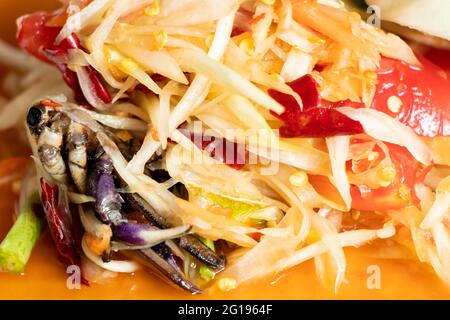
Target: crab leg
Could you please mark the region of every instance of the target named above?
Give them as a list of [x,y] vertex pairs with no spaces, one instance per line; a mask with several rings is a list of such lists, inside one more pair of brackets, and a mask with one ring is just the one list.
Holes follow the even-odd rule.
[[105,153],[96,160],[94,171],[89,179],[90,191],[95,198],[96,198],[95,209],[101,221],[107,224],[111,224],[116,225],[124,220],[121,212],[123,200],[116,190],[114,182],[113,173],[114,168],[111,160]]
[[71,175],[74,182],[79,191],[83,194],[87,193],[86,192],[87,170],[87,152],[88,134],[87,129],[83,126],[79,124],[72,122],[69,127],[67,143],[68,147],[68,164]]
[[166,251],[164,245],[162,246],[157,246],[153,248],[139,251],[141,258],[145,259],[151,265],[160,273],[162,277],[169,280],[174,284],[183,289],[193,294],[201,293],[201,290],[194,284],[187,280],[183,274],[178,268],[174,267],[174,263],[172,261],[173,257],[170,251]]
[[45,127],[39,137],[38,142],[38,147],[39,157],[46,171],[58,182],[63,184],[67,184],[67,173],[66,166],[61,154],[61,148],[63,140],[63,134],[59,131],[53,131],[49,128]]
[[[225,258],[220,256],[205,245],[198,239],[191,235],[185,235],[176,240],[181,248],[185,250],[200,261],[215,270],[220,270],[224,268],[226,263]],[[154,211],[154,210],[143,198],[136,194],[125,194],[126,202],[135,210],[142,213],[146,219],[160,228],[165,229],[170,227],[164,219]]]

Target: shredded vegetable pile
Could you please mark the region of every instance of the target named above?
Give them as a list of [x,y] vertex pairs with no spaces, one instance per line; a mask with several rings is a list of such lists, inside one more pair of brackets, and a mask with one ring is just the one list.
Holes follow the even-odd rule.
[[[66,0],[62,9],[52,13],[38,12],[18,19],[18,43],[23,52],[0,43],[0,59],[13,68],[3,83],[7,97],[0,111],[0,131],[15,127],[24,132],[32,149],[35,171],[31,179],[35,189],[23,193],[24,202],[38,195],[59,258],[65,265],[82,265],[83,281],[87,284],[152,266],[178,286],[194,294],[211,287],[227,290],[256,279],[274,279],[278,274],[313,258],[319,278],[337,291],[345,280],[346,266],[345,248],[366,246],[378,239],[392,239],[384,245],[405,247],[434,268],[437,275],[450,285],[450,117],[450,104],[444,94],[449,86],[448,73],[413,51],[402,39],[365,23],[358,14],[348,11],[340,1],[286,0],[239,1],[235,0]],[[15,252],[14,238],[0,246],[0,268],[6,271],[23,271],[28,255]],[[36,225],[25,251],[30,252],[43,222],[34,217]],[[9,182],[8,175],[0,176],[0,184]],[[20,210],[30,213],[28,204]]]

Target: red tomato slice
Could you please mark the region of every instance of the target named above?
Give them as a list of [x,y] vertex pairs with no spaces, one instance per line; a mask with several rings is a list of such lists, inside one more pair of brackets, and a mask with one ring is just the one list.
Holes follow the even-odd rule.
[[308,177],[308,181],[319,194],[336,203],[345,206],[344,200],[342,198],[337,188],[331,183],[329,178],[324,176],[315,175],[311,175]]
[[[44,12],[38,12],[23,17],[19,19],[17,38],[19,46],[35,57],[43,61],[56,66],[61,72],[66,83],[74,92],[77,101],[82,104],[87,103],[80,86],[77,74],[68,67],[66,61],[68,53],[70,49],[83,49],[81,44],[76,34],[72,34],[63,40],[59,44],[55,44],[56,39],[61,30],[61,27],[55,26],[51,26],[47,23],[57,15]],[[111,103],[112,99],[111,95],[102,81],[99,73],[90,66],[83,67],[89,76],[90,84],[98,98],[107,104]],[[81,3],[88,3],[86,0]]]
[[450,50],[443,49],[439,49],[430,47],[424,53],[424,57],[436,65],[445,70],[448,72],[450,71]]
[[409,205],[411,203],[407,199],[403,198],[400,194],[398,188],[391,186],[386,188],[382,188],[375,190],[369,190],[366,192],[361,192],[357,186],[352,185],[350,190],[352,199],[352,208],[356,210],[367,211],[377,211],[394,210],[403,208]]
[[393,144],[387,144],[388,146],[390,155],[395,167],[396,167],[399,180],[399,182],[405,185],[412,190],[418,181],[419,175],[421,171],[418,163],[408,150],[406,148]]
[[19,18],[17,37],[18,43],[21,48],[27,51],[35,57],[47,63],[53,63],[48,57],[44,50],[54,46],[54,42],[60,31],[61,27],[48,26],[47,23],[52,16],[46,12],[38,12]]
[[[424,58],[419,57],[423,67],[415,67],[401,61],[382,57],[381,64],[378,74],[378,84],[372,107],[389,115],[399,120],[403,123],[412,128],[418,135],[432,137],[439,135],[450,136],[450,100],[447,95],[450,89],[450,82],[445,71],[430,62]],[[401,103],[396,105],[394,101],[399,99]]]
[[[419,57],[422,67],[416,67],[398,60],[383,57],[378,72],[378,83],[375,96],[371,107],[396,118],[413,129],[418,135],[430,137],[440,136],[450,136],[450,100],[447,93],[450,88],[450,75],[423,57]],[[301,110],[293,97],[274,90],[269,90],[269,94],[287,109],[282,115],[273,114],[285,123],[279,130],[282,137],[323,137],[347,134],[354,134],[362,132],[362,128],[360,124],[344,116],[333,109],[342,105],[350,105],[354,107],[362,107],[362,105],[345,101],[333,103],[320,99],[317,84],[309,74],[288,84],[302,97],[305,109]],[[443,53],[431,55],[434,60],[442,59]],[[440,65],[449,67],[450,63],[441,62]]]
[[376,189],[368,189],[363,191],[357,186],[351,185],[352,208],[365,211],[389,210],[400,209],[413,204],[418,204],[419,200],[415,192],[415,185],[423,180],[424,177],[418,163],[406,148],[391,144],[387,144],[392,161],[396,169],[396,178],[390,186]]

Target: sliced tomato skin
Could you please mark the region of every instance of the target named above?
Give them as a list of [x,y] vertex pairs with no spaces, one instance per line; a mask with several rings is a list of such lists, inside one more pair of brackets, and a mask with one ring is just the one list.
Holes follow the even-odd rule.
[[41,11],[21,17],[19,20],[17,35],[17,40],[20,47],[39,59],[48,63],[52,63],[45,52],[45,49],[54,46],[54,42],[62,27],[48,26],[47,23],[51,17],[48,12]]
[[[82,46],[76,34],[72,34],[62,40],[59,44],[55,44],[55,41],[62,28],[59,26],[55,26],[47,24],[57,15],[45,12],[37,12],[26,16],[19,19],[19,25],[17,35],[18,44],[23,49],[38,59],[44,62],[55,65],[61,72],[66,83],[74,92],[76,100],[81,104],[86,105],[88,104],[84,96],[76,73],[70,69],[67,64],[67,57],[70,49],[76,49],[83,50]],[[90,84],[98,98],[107,104],[112,103],[112,98],[106,87],[101,80],[101,76],[95,69],[87,65],[84,69],[89,76]]]
[[251,31],[251,22],[253,17],[253,13],[250,11],[244,8],[240,7],[236,14],[235,20],[231,36],[234,37],[246,32]]
[[450,50],[434,48],[430,47],[426,49],[424,53],[424,57],[437,66],[447,71],[448,72],[450,72]]
[[390,155],[398,174],[399,182],[405,185],[410,189],[414,189],[414,187],[418,181],[420,175],[419,174],[421,170],[419,164],[407,149],[403,147],[393,144],[386,143],[389,149]]
[[[450,99],[448,98],[450,89],[450,81],[446,72],[423,57],[419,56],[418,57],[423,66],[419,67],[410,65],[405,62],[393,59],[383,57],[378,72],[378,83],[375,96],[371,107],[389,115],[397,119],[414,130],[419,135],[429,137],[439,136],[450,136]],[[389,100],[392,96],[400,99],[401,105],[399,109],[390,107]]]
[[338,190],[331,182],[329,178],[325,176],[315,175],[309,175],[308,181],[318,193],[324,196],[335,203],[345,206],[345,203],[342,198]]

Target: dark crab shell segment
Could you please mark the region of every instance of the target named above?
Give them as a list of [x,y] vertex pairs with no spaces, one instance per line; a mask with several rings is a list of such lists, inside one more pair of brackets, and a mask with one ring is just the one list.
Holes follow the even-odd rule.
[[171,283],[193,294],[198,294],[203,293],[201,289],[191,282],[176,268],[171,263],[167,261],[167,257],[163,258],[156,252],[152,249],[140,250],[139,253],[140,257],[144,259],[147,263],[149,265],[153,266],[154,269],[159,272],[163,279],[170,280]]
[[209,248],[203,243],[199,239],[192,235],[187,235],[178,239],[178,243],[180,247],[187,251],[187,252],[212,269],[219,271],[224,269],[226,265],[226,261],[225,257],[221,256]]
[[95,194],[92,195],[96,198],[95,209],[103,223],[117,224],[124,221],[121,211],[123,200],[115,188],[113,173],[114,168],[111,159],[105,154],[104,154],[98,158],[95,165],[94,173],[90,178],[95,180],[89,184],[95,186]]
[[[199,239],[191,235],[186,235],[179,238],[177,241],[180,247],[187,251],[201,262],[205,264],[209,267],[215,270],[222,270],[226,264],[225,258],[220,256],[215,252],[202,243]],[[155,211],[143,198],[136,194],[129,193],[125,195],[126,202],[132,207],[132,209],[142,213],[148,221],[162,229],[167,229],[169,226],[166,220],[155,212]]]
[[45,127],[39,137],[38,142],[38,151],[39,157],[46,171],[58,182],[64,184],[67,182],[67,174],[66,165],[63,158],[61,154],[61,149],[63,141],[63,133],[59,130],[53,131],[51,128]]
[[153,224],[162,229],[165,229],[169,227],[169,225],[165,218],[155,212],[155,211],[142,197],[137,194],[133,193],[124,194],[127,203],[131,206],[133,210],[140,212],[145,216],[145,218]]
[[[69,183],[67,166],[73,181],[78,190],[84,195],[86,191],[86,176],[88,156],[87,148],[89,139],[88,130],[83,126],[73,122],[57,108],[41,105],[40,104],[31,107],[28,112],[27,117],[27,124],[30,131],[36,140],[39,159],[47,173],[57,182],[64,184]],[[64,157],[66,150],[68,155],[67,164]]]
[[36,106],[32,106],[29,110],[27,116],[27,124],[30,130],[33,134],[40,134],[43,128],[49,120],[49,109],[43,106],[38,105]]
[[175,239],[187,234],[191,228],[190,226],[184,226],[167,229],[159,229],[148,224],[136,223],[121,223],[113,227],[114,235],[115,239],[132,245],[142,246],[145,245],[153,246],[165,241]]
[[72,122],[69,127],[67,140],[68,154],[68,164],[71,175],[74,182],[77,188],[82,194],[86,194],[87,174],[87,162],[88,158],[87,151],[87,145],[89,140],[88,133],[87,129],[83,126],[79,124]]

